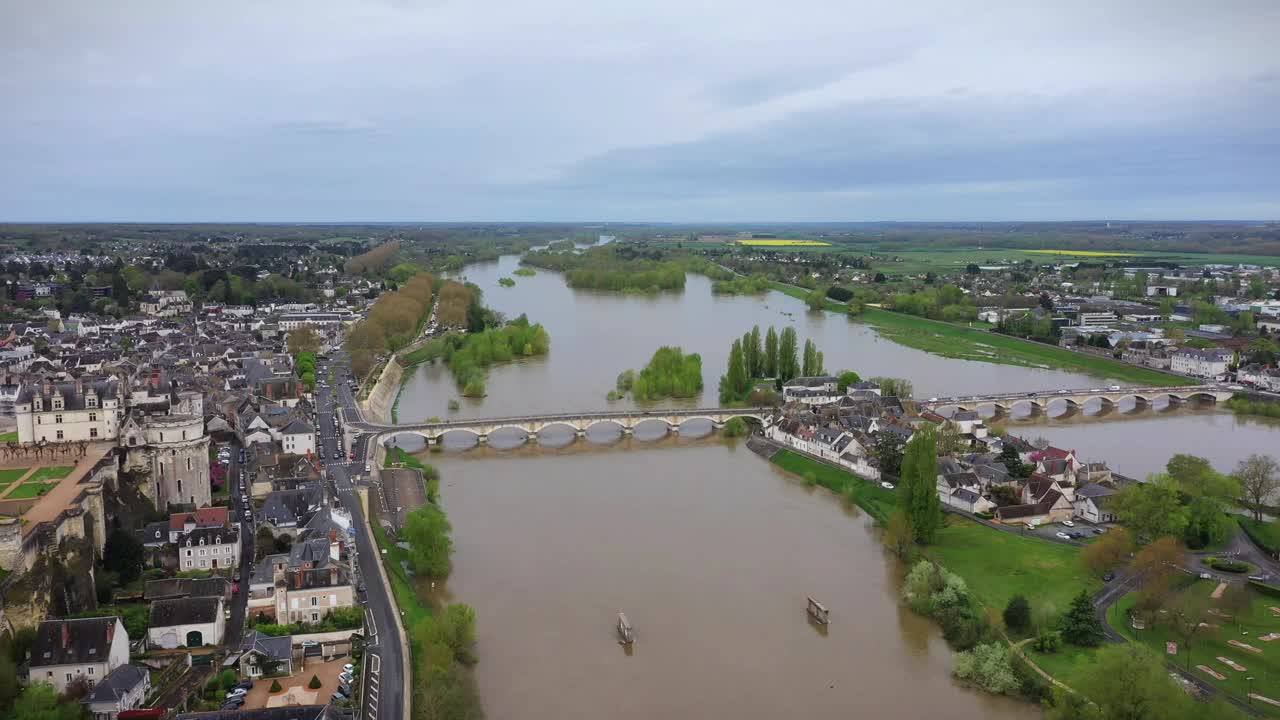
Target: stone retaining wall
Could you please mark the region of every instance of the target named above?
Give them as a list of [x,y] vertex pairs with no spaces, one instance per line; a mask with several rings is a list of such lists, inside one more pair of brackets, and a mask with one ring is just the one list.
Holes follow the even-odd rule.
[[386,423],[391,423],[391,411],[395,403],[404,374],[404,369],[393,359],[387,363],[366,400],[360,401],[361,410],[366,420],[371,422]]

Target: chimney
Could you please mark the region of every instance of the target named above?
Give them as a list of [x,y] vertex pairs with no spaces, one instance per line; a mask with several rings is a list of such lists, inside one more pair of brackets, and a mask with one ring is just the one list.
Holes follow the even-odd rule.
[[293,573],[294,587],[296,589],[301,589],[303,584],[303,571],[296,571]]
[[75,379],[75,391],[77,396],[82,396],[84,393],[84,385],[82,376]]
[[69,624],[64,621],[61,626],[61,645],[64,650],[69,647]]
[[108,624],[106,634],[106,641],[109,646],[113,640],[116,622],[114,620]]
[[53,383],[51,378],[45,377],[43,381],[43,394],[48,395],[52,394],[53,388]]

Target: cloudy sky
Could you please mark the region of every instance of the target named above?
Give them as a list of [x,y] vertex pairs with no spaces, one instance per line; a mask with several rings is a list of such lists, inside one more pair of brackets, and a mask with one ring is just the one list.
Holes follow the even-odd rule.
[[589,220],[728,221],[1168,218],[1280,219],[1280,3],[1275,0],[856,1],[852,0],[343,0],[190,2],[186,0],[0,0],[0,220],[209,221]]

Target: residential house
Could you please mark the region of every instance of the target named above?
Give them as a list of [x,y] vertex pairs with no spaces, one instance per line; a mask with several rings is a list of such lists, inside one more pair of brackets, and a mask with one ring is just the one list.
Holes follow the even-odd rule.
[[151,603],[148,635],[149,643],[153,646],[168,649],[180,647],[198,647],[206,645],[216,645],[222,642],[224,627],[223,600],[219,597],[188,598],[157,600]]
[[1114,510],[1110,505],[1110,500],[1116,491],[1110,487],[1092,482],[1077,489],[1073,503],[1075,515],[1087,521],[1097,524],[1115,522],[1116,518]]
[[1222,348],[1199,349],[1189,348],[1180,348],[1172,354],[1170,369],[1174,372],[1197,377],[1220,380],[1225,377],[1233,355],[1232,351]]
[[125,664],[112,671],[100,682],[96,684],[88,695],[80,701],[86,708],[92,720],[115,720],[120,712],[140,708],[151,691],[150,674],[147,668],[135,665]]
[[265,675],[276,674],[293,675],[292,636],[275,637],[263,635],[255,631],[249,631],[242,642],[242,654],[239,662],[241,676],[249,678],[259,678]]
[[179,536],[176,540],[178,547],[179,566],[182,571],[227,568],[233,568],[238,566],[240,551],[240,539],[238,526],[196,528]]
[[295,419],[279,431],[283,453],[302,455],[310,455],[316,452],[316,431],[308,422],[302,419]]
[[39,624],[32,647],[28,676],[29,682],[47,682],[59,693],[65,692],[69,684],[78,677],[85,676],[91,688],[107,677],[113,671],[129,662],[129,638],[120,617],[44,620]]
[[1280,369],[1267,367],[1254,363],[1240,367],[1237,373],[1237,380],[1242,383],[1250,385],[1259,389],[1274,392],[1280,392]]

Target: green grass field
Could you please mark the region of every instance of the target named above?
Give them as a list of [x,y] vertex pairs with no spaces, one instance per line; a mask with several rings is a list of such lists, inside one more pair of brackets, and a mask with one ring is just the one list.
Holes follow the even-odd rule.
[[770,458],[774,464],[787,471],[801,477],[811,472],[817,480],[817,484],[843,497],[847,495],[852,501],[874,518],[885,523],[896,504],[896,494],[872,481],[867,480],[788,450],[781,450]]
[[[949,358],[1037,368],[1056,369],[1085,373],[1126,383],[1146,385],[1179,385],[1194,384],[1193,380],[1101,357],[1075,352],[1054,346],[988,332],[981,328],[963,326],[876,308],[868,308],[856,319],[873,327],[883,337],[899,344]],[[772,288],[803,301],[809,291],[795,286],[774,282]],[[842,313],[847,309],[844,304],[828,300],[825,309]]]
[[38,497],[50,491],[57,486],[57,483],[42,483],[28,480],[10,491],[5,499],[28,499]]
[[0,485],[6,485],[17,480],[27,473],[31,468],[16,468],[14,469],[6,469],[0,470]]
[[[1253,691],[1280,701],[1280,640],[1265,642],[1258,638],[1271,633],[1280,633],[1280,615],[1268,609],[1273,606],[1280,607],[1280,598],[1269,597],[1251,590],[1249,609],[1240,615],[1239,625],[1233,621],[1221,621],[1216,631],[1202,633],[1194,639],[1189,653],[1178,637],[1160,624],[1144,630],[1134,630],[1126,620],[1128,610],[1134,606],[1136,594],[1130,593],[1119,600],[1108,615],[1112,625],[1130,640],[1147,646],[1168,660],[1186,669],[1189,658],[1193,674],[1219,689],[1245,699],[1249,686],[1248,677],[1254,677]],[[1209,595],[1216,586],[1216,582],[1199,580],[1181,592]],[[1262,653],[1254,653],[1229,645],[1228,640],[1237,640],[1261,649]],[[1197,669],[1197,665],[1207,665],[1227,678],[1221,681]],[[1280,709],[1254,702],[1254,708],[1265,709],[1271,717],[1280,717]],[[1218,659],[1220,655],[1246,668],[1243,672],[1234,670]],[[1166,655],[1166,641],[1179,643],[1177,656]]]
[[14,442],[18,442],[19,438],[18,434],[15,430],[10,432],[0,433],[0,443]]
[[986,606],[1000,612],[1014,595],[1022,594],[1035,606],[1039,603],[1051,603],[1058,612],[1064,611],[1082,588],[1092,593],[1102,586],[1101,581],[1088,572],[1080,560],[1078,548],[1025,535],[1001,532],[960,517],[949,516],[947,524],[927,552],[945,567],[965,579],[974,595]]
[[432,613],[429,604],[422,602],[418,597],[412,581],[405,572],[401,562],[408,560],[408,552],[398,546],[388,538],[380,525],[371,522],[371,528],[378,546],[383,553],[383,564],[397,602],[398,607],[403,613],[405,630],[408,635],[418,623],[431,617]]
[[[1088,251],[1073,252],[1065,249],[1059,254],[1033,252],[1028,249],[963,247],[914,249],[887,244],[852,244],[812,249],[837,250],[859,255],[874,255],[872,270],[890,275],[899,274],[920,274],[932,271],[939,274],[962,272],[969,264],[986,265],[997,265],[1029,261],[1037,265],[1049,263],[1102,262],[1170,262],[1191,266],[1201,266],[1209,264],[1237,264],[1280,265],[1280,257],[1269,256],[1117,250],[1105,252],[1121,253],[1124,257],[1090,255]],[[1056,250],[1061,249],[1047,243],[1043,249]],[[900,262],[891,261],[893,257],[901,258]]]
[[37,469],[27,480],[28,483],[33,482],[49,480],[58,480],[66,477],[74,470],[74,466],[49,466]]

